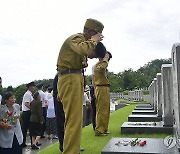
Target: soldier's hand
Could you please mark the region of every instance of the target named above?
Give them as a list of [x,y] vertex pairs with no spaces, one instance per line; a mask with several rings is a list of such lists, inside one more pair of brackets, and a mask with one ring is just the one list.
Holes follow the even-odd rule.
[[100,33],[98,33],[94,35],[91,37],[91,41],[92,40],[98,43],[99,42],[104,39],[103,38],[104,36]]
[[109,55],[110,54],[106,53],[104,58],[102,59],[108,61],[109,59]]

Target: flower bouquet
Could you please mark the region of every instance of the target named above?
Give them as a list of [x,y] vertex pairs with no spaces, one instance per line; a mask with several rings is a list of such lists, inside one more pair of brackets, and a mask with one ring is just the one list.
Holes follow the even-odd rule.
[[6,112],[4,119],[3,117],[3,122],[4,122],[10,125],[15,127],[17,122],[18,115],[15,113],[13,116],[13,112],[8,112],[7,110],[7,114]]

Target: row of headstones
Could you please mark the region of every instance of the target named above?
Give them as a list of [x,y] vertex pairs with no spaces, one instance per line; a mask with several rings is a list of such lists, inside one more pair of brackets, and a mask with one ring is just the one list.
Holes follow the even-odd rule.
[[163,64],[161,68],[161,73],[157,73],[156,77],[151,83],[149,87],[150,95],[150,102],[154,109],[157,113],[158,116],[162,116],[164,124],[165,125],[171,125],[173,126],[175,135],[177,139],[177,145],[180,145],[179,138],[180,140],[180,44],[176,44],[174,45],[173,45],[171,57],[172,59],[172,64]]
[[132,101],[143,101],[144,100],[143,95],[143,90],[136,90],[134,91],[129,91],[128,94],[128,99]]
[[120,93],[110,93],[110,98],[114,100],[122,98],[124,98],[124,93],[122,92],[118,92]]

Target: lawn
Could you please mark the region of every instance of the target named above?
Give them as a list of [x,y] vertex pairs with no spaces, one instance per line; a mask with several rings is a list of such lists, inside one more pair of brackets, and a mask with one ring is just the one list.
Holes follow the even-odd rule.
[[[112,133],[108,136],[100,137],[95,137],[92,125],[86,126],[87,127],[83,128],[81,142],[81,147],[85,148],[85,151],[81,153],[84,154],[100,154],[101,152],[101,151],[108,142],[112,137],[134,137],[153,138],[163,138],[167,136],[166,134],[138,134],[124,135],[120,134],[120,128],[123,123],[123,122],[128,121],[128,115],[131,114],[132,110],[134,109],[136,105],[134,104],[130,104],[132,105],[127,106],[116,111],[112,113],[111,112],[109,127],[109,131]],[[38,154],[60,154],[59,150],[58,149],[59,144],[57,143],[56,143],[39,152]]]

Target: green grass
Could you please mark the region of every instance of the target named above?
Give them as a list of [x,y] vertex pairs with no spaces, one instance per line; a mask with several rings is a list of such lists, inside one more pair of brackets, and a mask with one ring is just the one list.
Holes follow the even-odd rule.
[[[109,130],[111,133],[110,135],[102,137],[95,137],[92,125],[86,126],[88,127],[83,128],[81,142],[81,147],[85,148],[85,151],[81,153],[84,154],[100,154],[105,145],[107,144],[112,137],[124,137],[141,138],[139,137],[146,138],[163,138],[167,136],[166,134],[138,134],[124,135],[120,134],[120,128],[123,123],[123,122],[128,121],[128,115],[131,114],[132,110],[135,108],[135,104],[132,104],[130,105],[120,109],[115,112],[111,113],[109,125]],[[57,142],[49,147],[39,152],[38,154],[58,154],[60,153],[58,149],[59,144]]]

